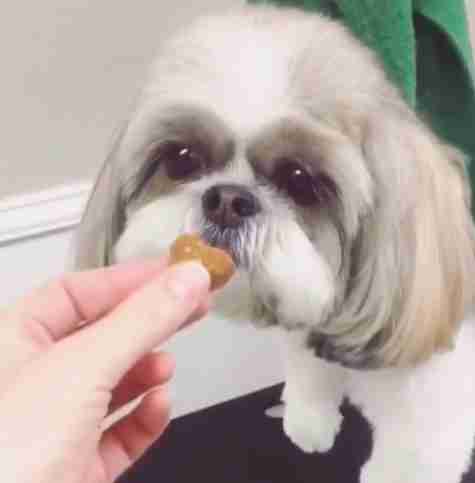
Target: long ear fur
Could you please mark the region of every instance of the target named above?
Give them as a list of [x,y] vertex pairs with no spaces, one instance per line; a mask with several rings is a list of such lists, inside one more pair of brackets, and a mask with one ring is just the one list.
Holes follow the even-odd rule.
[[350,319],[352,329],[341,338],[347,346],[369,348],[382,366],[405,366],[425,360],[436,351],[451,348],[457,328],[474,298],[475,284],[474,228],[470,212],[470,188],[466,181],[463,157],[457,150],[445,146],[411,113],[404,110],[397,112],[392,107],[386,112],[380,112],[369,121],[365,135],[363,150],[376,186],[375,208],[361,222],[359,237],[353,247],[351,273],[347,289],[346,300],[335,327],[343,327]]
[[125,128],[119,134],[101,170],[89,199],[74,241],[74,262],[75,268],[80,270],[101,267],[112,263],[111,255],[113,247],[123,229],[125,221],[125,204],[122,198],[121,182],[117,162],[117,155]]

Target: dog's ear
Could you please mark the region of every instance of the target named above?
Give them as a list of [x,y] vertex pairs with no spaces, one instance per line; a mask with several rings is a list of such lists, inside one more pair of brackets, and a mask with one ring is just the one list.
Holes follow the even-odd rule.
[[112,249],[124,227],[125,219],[125,205],[122,195],[122,187],[121,178],[118,167],[117,158],[125,127],[118,134],[93,188],[74,239],[74,265],[76,269],[82,270],[106,266],[112,263]]
[[354,316],[359,325],[360,335],[376,353],[381,365],[408,365],[424,360],[437,351],[451,347],[459,323],[474,299],[475,287],[475,236],[470,210],[470,188],[466,178],[463,155],[455,149],[446,146],[411,113],[388,108],[374,116],[368,123],[363,142],[363,151],[375,184],[375,207],[362,221],[359,237],[353,248],[353,263],[348,290],[348,305],[344,313]]

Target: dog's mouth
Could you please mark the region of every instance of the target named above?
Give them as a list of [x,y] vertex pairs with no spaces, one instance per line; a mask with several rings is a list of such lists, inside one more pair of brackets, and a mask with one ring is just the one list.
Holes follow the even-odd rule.
[[202,239],[211,246],[225,250],[232,258],[236,266],[240,268],[245,268],[249,266],[249,262],[245,245],[246,237],[241,227],[232,228],[226,227],[225,228],[209,224],[202,230],[201,235]]

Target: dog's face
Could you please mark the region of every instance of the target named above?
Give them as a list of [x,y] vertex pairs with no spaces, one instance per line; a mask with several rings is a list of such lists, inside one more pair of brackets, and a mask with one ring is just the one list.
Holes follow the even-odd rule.
[[231,318],[243,318],[300,332],[318,355],[352,367],[377,367],[415,363],[450,345],[455,330],[473,296],[474,240],[469,207],[470,194],[464,179],[464,168],[459,153],[441,143],[406,106],[370,52],[359,44],[343,27],[320,16],[288,10],[249,7],[241,11],[200,20],[163,46],[148,83],[101,173],[79,232],[78,265],[83,268],[166,254],[175,237],[184,232],[197,232],[211,244],[230,251],[240,272],[218,297],[216,310]]

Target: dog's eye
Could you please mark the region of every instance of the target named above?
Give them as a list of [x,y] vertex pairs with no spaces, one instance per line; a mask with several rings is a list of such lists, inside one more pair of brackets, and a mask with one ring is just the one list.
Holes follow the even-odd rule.
[[320,173],[314,177],[304,165],[296,160],[288,158],[283,158],[278,161],[272,179],[273,183],[281,190],[286,192],[298,205],[304,206],[308,206],[328,201],[332,198],[338,198],[339,194],[338,188],[334,181],[326,174]]
[[196,149],[189,145],[178,143],[167,143],[160,152],[160,156],[164,161],[166,171],[169,178],[173,180],[182,180],[196,175],[206,168],[206,158]]
[[317,186],[312,176],[301,164],[296,161],[288,159],[282,159],[278,164],[273,177],[273,181],[280,190],[286,191],[289,196],[299,205],[307,206],[316,203],[319,198],[317,190]]

